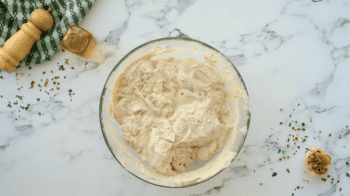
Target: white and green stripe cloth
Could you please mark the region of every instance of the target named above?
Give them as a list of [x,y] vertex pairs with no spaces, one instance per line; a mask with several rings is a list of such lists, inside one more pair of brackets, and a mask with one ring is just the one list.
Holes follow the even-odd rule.
[[19,67],[27,66],[31,64],[39,64],[45,61],[51,61],[51,57],[58,51],[61,44],[61,41],[68,27],[74,24],[78,24],[87,14],[96,0],[0,0],[0,47],[2,47],[7,40],[18,31],[20,30],[22,24],[26,23],[30,19],[30,15],[34,10],[39,8],[52,9],[51,13],[54,19],[54,24],[53,28],[46,32],[42,32],[41,39],[34,44],[28,56],[20,63]]

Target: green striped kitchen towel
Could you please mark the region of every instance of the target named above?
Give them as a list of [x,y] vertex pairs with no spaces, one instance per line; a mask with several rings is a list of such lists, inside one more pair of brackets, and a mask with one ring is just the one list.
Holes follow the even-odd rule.
[[0,47],[2,47],[7,40],[18,31],[20,30],[22,24],[26,23],[30,19],[30,15],[34,10],[39,8],[52,9],[51,13],[54,19],[54,23],[53,28],[46,32],[42,32],[41,39],[34,44],[28,56],[20,63],[19,67],[27,66],[31,64],[39,64],[45,61],[51,61],[51,57],[58,51],[64,34],[70,25],[77,24],[84,18],[92,7],[92,4],[97,0],[0,0]]

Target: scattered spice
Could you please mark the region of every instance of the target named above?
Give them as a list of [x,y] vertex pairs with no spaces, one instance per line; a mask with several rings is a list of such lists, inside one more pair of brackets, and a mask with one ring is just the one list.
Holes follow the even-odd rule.
[[61,88],[57,87],[57,91],[58,90]]
[[51,73],[53,73],[53,70],[51,70]]
[[305,140],[307,139],[303,139],[303,142],[307,141]]
[[289,156],[286,157],[289,159]]
[[331,175],[326,176],[329,178],[330,176]]
[[60,77],[57,76],[53,78],[57,79]]
[[36,82],[32,81],[31,84],[31,88],[33,88],[34,87],[34,83]]
[[321,133],[321,130],[319,130],[319,133]]
[[334,181],[334,178],[332,178],[332,181]]
[[53,84],[56,84],[56,81],[54,81]]
[[303,128],[301,129],[304,131],[307,129]]
[[295,137],[295,140],[298,140],[298,137]]
[[289,148],[289,144],[285,145]]
[[321,179],[324,181],[326,181],[326,179],[324,178]]
[[331,134],[329,134],[329,137],[331,137]]
[[300,130],[300,128],[297,129]]
[[282,111],[282,108],[279,110]]
[[296,128],[292,127],[293,130]]
[[320,91],[317,91],[317,93],[320,93]]

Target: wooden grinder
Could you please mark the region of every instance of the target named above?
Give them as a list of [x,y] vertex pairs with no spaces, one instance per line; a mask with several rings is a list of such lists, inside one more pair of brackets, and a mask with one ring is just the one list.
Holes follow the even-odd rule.
[[52,10],[47,10],[40,8],[33,11],[30,16],[30,21],[24,24],[22,24],[21,29],[12,36],[7,40],[2,48],[0,48],[0,67],[8,73],[12,73],[20,63],[20,61],[24,60],[29,53],[32,47],[36,41],[40,40],[40,36],[42,32],[39,30],[46,31],[51,29],[54,21],[52,16],[49,12]]

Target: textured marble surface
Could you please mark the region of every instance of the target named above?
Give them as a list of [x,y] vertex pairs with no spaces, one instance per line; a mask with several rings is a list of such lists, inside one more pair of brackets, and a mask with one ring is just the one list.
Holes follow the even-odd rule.
[[[350,117],[350,2],[346,0],[268,0],[264,1],[254,0],[236,1],[226,0],[99,0],[80,25],[91,31],[99,40],[103,57],[98,63],[76,58],[67,52],[56,54],[52,61],[41,65],[17,69],[13,74],[0,73],[0,195],[109,195],[128,196],[139,195],[150,196],[165,195],[169,196],[190,195],[350,195]],[[125,54],[133,48],[151,40],[170,36],[187,36],[207,43],[223,52],[237,67],[246,82],[252,105],[251,126],[244,147],[230,166],[211,180],[190,188],[176,189],[162,188],[145,183],[125,171],[115,160],[104,142],[99,123],[99,101],[102,88],[110,71]],[[326,183],[319,178],[311,178],[303,171],[302,162],[305,150],[313,145],[320,146],[333,157],[332,164]],[[297,133],[300,140],[293,140]]]

